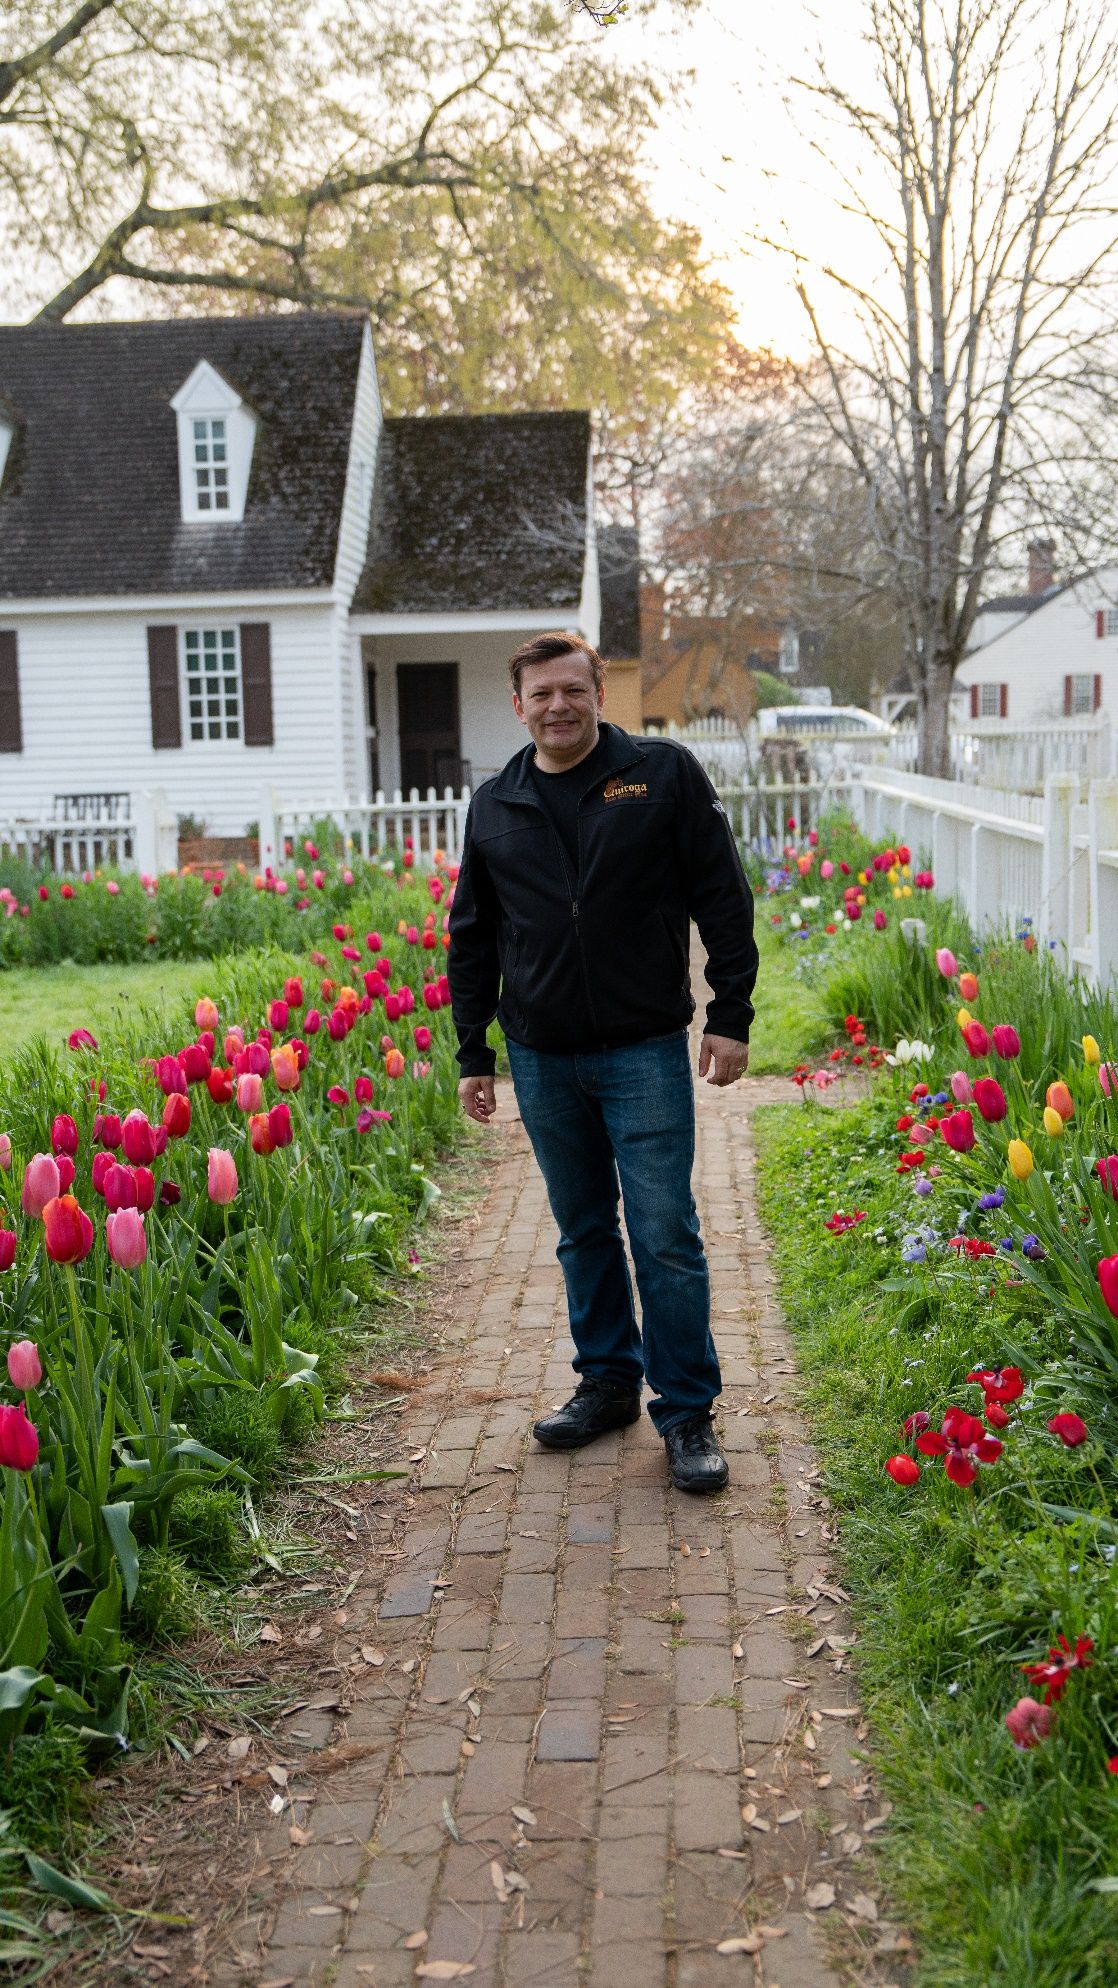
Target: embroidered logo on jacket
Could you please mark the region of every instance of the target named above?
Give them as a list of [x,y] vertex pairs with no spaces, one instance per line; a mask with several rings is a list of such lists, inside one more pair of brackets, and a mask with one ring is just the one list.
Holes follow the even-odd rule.
[[646,783],[624,783],[614,776],[608,781],[603,790],[603,800],[607,802],[619,798],[642,797],[647,796],[648,790]]

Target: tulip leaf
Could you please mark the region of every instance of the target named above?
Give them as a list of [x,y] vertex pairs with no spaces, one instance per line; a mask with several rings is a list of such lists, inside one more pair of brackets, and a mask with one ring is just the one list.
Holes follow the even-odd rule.
[[39,1685],[44,1682],[43,1674],[31,1666],[18,1665],[0,1672],[0,1712],[13,1711],[21,1708]]
[[26,1865],[33,1880],[42,1890],[74,1906],[97,1912],[104,1912],[113,1909],[108,1895],[81,1880],[70,1877],[28,1850],[25,1854]]
[[138,1548],[130,1524],[133,1507],[131,1502],[101,1505],[101,1511],[121,1572],[126,1600],[130,1606],[134,1599],[139,1579],[139,1557]]

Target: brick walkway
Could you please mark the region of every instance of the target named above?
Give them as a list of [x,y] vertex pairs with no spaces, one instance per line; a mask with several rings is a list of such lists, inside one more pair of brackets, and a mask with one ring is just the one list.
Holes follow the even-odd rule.
[[[321,1777],[275,1828],[308,1832],[288,1866],[262,1968],[227,1979],[369,1988],[467,1978],[473,1988],[689,1988],[738,1981],[774,1988],[836,1988],[839,1980],[882,1981],[871,1953],[896,1949],[879,1924],[859,1848],[882,1806],[850,1751],[859,1724],[846,1667],[843,1596],[827,1578],[827,1513],[813,1487],[814,1460],[787,1394],[793,1367],[753,1206],[752,1105],[788,1094],[787,1083],[749,1081],[725,1093],[700,1087],[697,1180],[725,1384],[719,1423],[733,1471],[729,1492],[712,1502],[674,1493],[649,1420],[570,1456],[539,1452],[527,1437],[531,1418],[570,1391],[570,1354],[550,1213],[507,1085],[491,1146],[492,1186],[465,1256],[458,1326],[406,1423],[418,1474],[389,1581],[372,1568],[351,1599],[339,1649],[358,1676],[337,1770]],[[764,1926],[756,1961],[715,1948]],[[861,1955],[853,1974],[831,1971],[835,1933],[842,1951]]]

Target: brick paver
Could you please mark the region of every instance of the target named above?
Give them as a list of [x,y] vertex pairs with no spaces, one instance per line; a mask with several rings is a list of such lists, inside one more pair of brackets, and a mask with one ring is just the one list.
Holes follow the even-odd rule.
[[[343,1647],[355,1694],[327,1774],[308,1763],[272,1836],[296,1830],[265,1953],[226,1981],[388,1988],[415,1980],[464,1979],[474,1988],[702,1988],[736,1980],[787,1988],[903,1980],[904,1946],[873,1922],[873,1874],[859,1858],[866,1826],[883,1808],[855,1751],[862,1731],[848,1671],[849,1622],[827,1563],[828,1516],[793,1395],[794,1367],[753,1205],[750,1110],[788,1087],[750,1080],[724,1093],[699,1086],[696,1185],[711,1264],[715,1327],[726,1382],[719,1419],[733,1471],[728,1492],[713,1502],[684,1497],[667,1485],[662,1447],[647,1419],[574,1455],[543,1454],[529,1442],[530,1420],[570,1391],[570,1350],[551,1220],[509,1086],[503,1087],[486,1208],[463,1252],[463,1300],[455,1335],[410,1413],[418,1460],[408,1522],[386,1583],[371,1567],[350,1598]],[[758,1925],[770,1929],[757,1960],[715,1949]],[[834,1886],[833,1907],[808,1909],[818,1884]]]

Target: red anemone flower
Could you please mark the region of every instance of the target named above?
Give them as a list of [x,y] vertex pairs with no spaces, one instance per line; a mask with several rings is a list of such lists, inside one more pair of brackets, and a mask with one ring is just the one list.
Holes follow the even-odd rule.
[[899,1486],[910,1487],[918,1481],[921,1473],[919,1467],[913,1458],[903,1454],[899,1454],[888,1459],[885,1464],[886,1471]]
[[989,1435],[980,1419],[953,1405],[945,1412],[940,1432],[926,1431],[916,1437],[916,1448],[927,1456],[944,1456],[946,1472],[951,1481],[962,1487],[969,1486],[977,1476],[977,1463],[991,1463],[1000,1456],[1003,1446],[998,1439]]
[[1024,1383],[1020,1369],[1015,1366],[997,1367],[988,1370],[982,1369],[972,1370],[966,1377],[968,1382],[981,1385],[988,1400],[1004,1405],[1014,1402],[1020,1398],[1024,1390]]
[[1022,1665],[1020,1670],[1035,1684],[1044,1684],[1044,1704],[1048,1706],[1059,1702],[1066,1688],[1072,1672],[1092,1667],[1093,1659],[1090,1654],[1093,1647],[1092,1638],[1080,1635],[1073,1650],[1064,1634],[1059,1634],[1055,1645],[1050,1647],[1047,1660],[1037,1663]]
[[1047,1423],[1048,1431],[1058,1437],[1068,1449],[1077,1447],[1087,1440],[1089,1431],[1086,1424],[1077,1414],[1070,1412],[1056,1414]]

